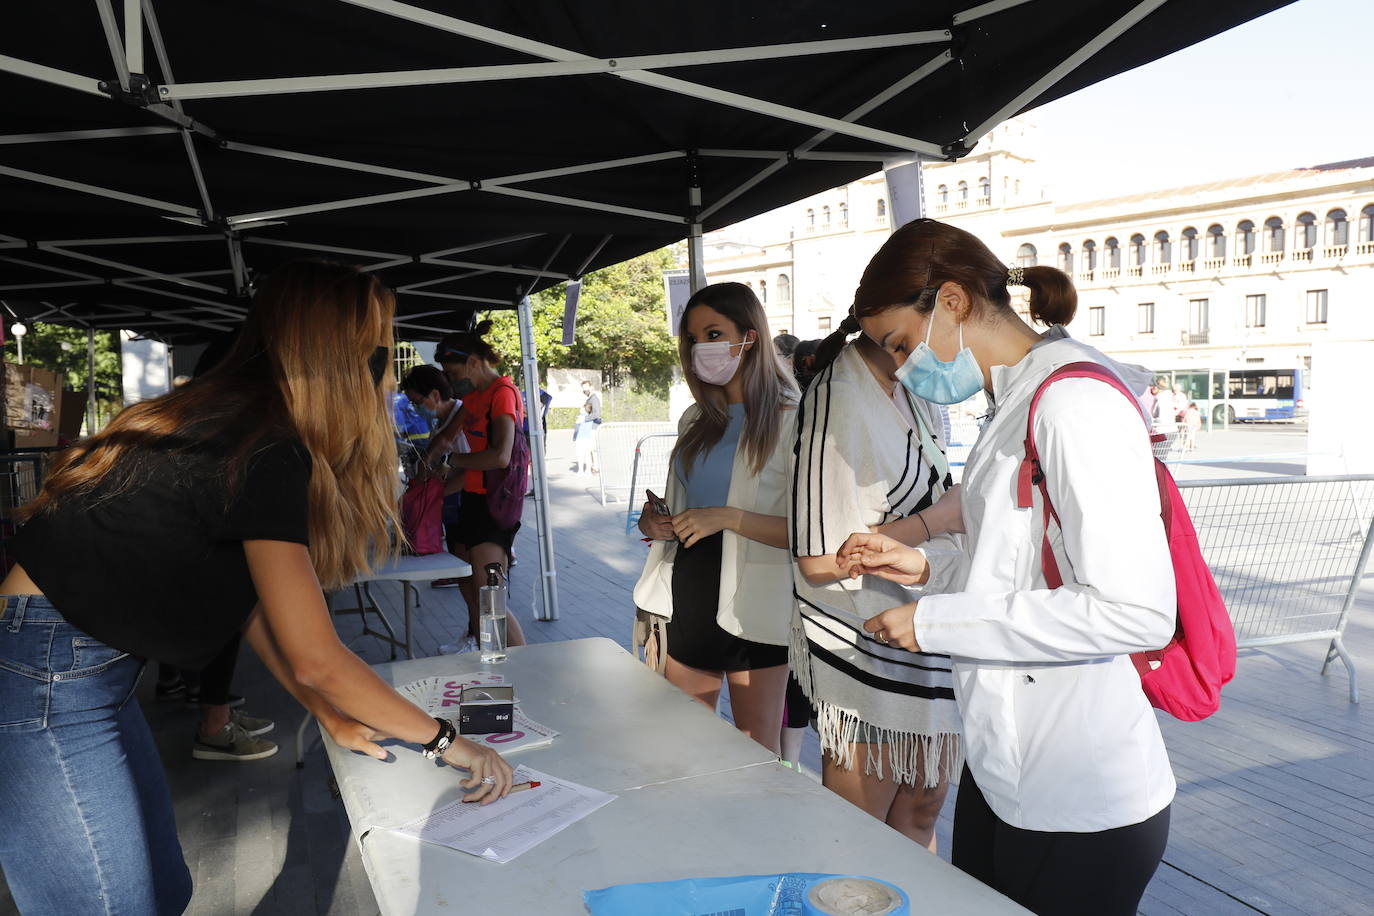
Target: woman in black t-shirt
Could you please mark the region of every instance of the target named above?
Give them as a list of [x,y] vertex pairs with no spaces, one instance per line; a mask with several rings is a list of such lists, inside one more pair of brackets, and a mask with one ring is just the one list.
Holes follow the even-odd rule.
[[0,855],[13,896],[23,912],[181,913],[190,898],[190,878],[177,841],[169,794],[151,736],[131,693],[146,658],[199,668],[239,629],[280,681],[343,746],[384,760],[378,738],[397,737],[468,771],[469,800],[488,802],[507,794],[512,770],[497,754],[460,737],[398,694],[339,641],[321,590],[347,584],[370,565],[369,544],[386,544],[395,518],[395,456],[388,413],[392,294],[373,276],[343,265],[304,261],[283,266],[264,282],[234,348],[214,370],[162,397],[127,408],[104,430],[56,457],[40,496],[25,508],[14,548],[18,563],[0,585]]

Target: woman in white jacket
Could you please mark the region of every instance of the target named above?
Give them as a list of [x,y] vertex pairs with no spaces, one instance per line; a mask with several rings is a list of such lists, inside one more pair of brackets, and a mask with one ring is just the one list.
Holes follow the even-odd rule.
[[[1132,914],[1164,851],[1175,783],[1159,728],[1128,655],[1165,646],[1175,629],[1175,589],[1147,430],[1136,405],[1101,380],[1073,378],[1051,383],[1038,403],[1033,434],[1053,509],[1048,541],[1064,579],[1061,588],[1048,588],[1040,565],[1045,509],[1037,487],[1030,508],[1017,508],[1017,475],[1024,456],[1030,398],[1055,367],[1090,360],[1112,369],[1135,391],[1149,383],[1062,331],[1076,309],[1076,294],[1066,275],[1050,267],[1006,268],[974,235],[934,220],[917,220],[893,234],[867,266],[852,309],[865,334],[903,363],[897,375],[918,397],[954,404],[984,389],[993,408],[965,467],[962,492],[964,527],[962,550],[912,550],[880,535],[858,532],[840,549],[838,561],[855,575],[868,573],[927,587],[924,597],[874,616],[864,627],[881,641],[913,651],[945,653],[952,657],[955,692],[962,716],[966,763],[955,812],[953,863],[1038,913]],[[1042,336],[1011,310],[1008,283],[1029,287],[1031,316],[1054,327]]]
[[669,681],[714,710],[724,678],[729,685],[732,712],[737,727],[777,754],[787,673],[792,583],[786,517],[787,473],[795,437],[796,384],[776,357],[763,308],[750,289],[739,283],[721,283],[702,288],[688,302],[680,321],[679,351],[684,375],[697,401],[682,416],[665,492],[670,515],[661,515],[646,501],[638,526],[654,543],[634,594],[637,607],[668,622],[660,631],[667,657],[659,660]]

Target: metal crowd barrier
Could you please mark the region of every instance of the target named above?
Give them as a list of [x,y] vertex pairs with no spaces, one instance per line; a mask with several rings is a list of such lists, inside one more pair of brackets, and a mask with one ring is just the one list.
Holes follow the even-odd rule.
[[648,435],[662,433],[675,433],[676,423],[665,422],[606,422],[600,426],[597,433],[598,477],[601,505],[627,498],[630,503],[636,502],[630,495],[634,487],[633,481],[635,452],[639,440]]
[[1359,703],[1357,673],[1342,637],[1374,545],[1374,474],[1316,477],[1270,477],[1223,480],[1182,481],[1178,483],[1197,531],[1201,547],[1232,616],[1240,649],[1312,641],[1329,642],[1321,673],[1325,676],[1332,661],[1339,657],[1348,670],[1350,702]]
[[0,576],[8,571],[15,561],[9,550],[9,542],[16,530],[16,517],[18,508],[36,497],[42,485],[50,452],[45,451],[0,454]]
[[653,489],[662,497],[670,467],[671,453],[678,436],[674,433],[655,433],[644,436],[636,443],[631,478],[630,496],[627,500],[626,533],[630,532],[638,522],[643,501],[634,497],[645,489]]

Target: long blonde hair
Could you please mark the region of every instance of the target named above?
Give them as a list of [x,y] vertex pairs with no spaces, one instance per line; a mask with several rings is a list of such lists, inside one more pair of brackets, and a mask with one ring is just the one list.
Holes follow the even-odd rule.
[[692,369],[691,346],[687,329],[687,316],[697,305],[706,305],[728,318],[745,334],[752,329],[757,337],[752,347],[744,352],[738,371],[744,373],[744,399],[746,418],[740,442],[756,474],[764,468],[778,443],[781,410],[796,403],[799,396],[795,381],[775,353],[764,309],[750,288],[740,283],[728,282],[705,286],[688,300],[680,320],[679,355],[685,379],[701,412],[676,444],[673,456],[687,468],[721,439],[728,425],[729,417],[724,388],[701,381]]
[[281,436],[297,436],[313,458],[308,494],[310,553],[317,576],[325,588],[339,587],[366,571],[397,525],[394,433],[389,412],[389,396],[395,385],[388,357],[381,384],[374,383],[368,363],[378,345],[389,345],[395,304],[393,294],[373,275],[343,264],[308,260],[285,263],[264,281],[235,343],[214,369],[161,397],[127,407],[103,430],[57,456],[38,497],[21,510],[24,520],[51,511],[69,496],[100,488],[105,499],[129,487],[151,451],[185,452],[223,443],[227,498],[232,498],[254,453]]

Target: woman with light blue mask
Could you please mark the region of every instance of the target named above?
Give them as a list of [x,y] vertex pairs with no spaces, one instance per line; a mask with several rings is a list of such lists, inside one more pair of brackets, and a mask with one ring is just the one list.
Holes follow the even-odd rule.
[[[942,652],[952,659],[954,690],[963,720],[965,764],[955,811],[953,863],[1036,913],[1133,914],[1165,848],[1175,783],[1161,735],[1130,654],[1162,648],[1174,636],[1176,605],[1174,574],[1162,519],[1148,426],[1135,402],[1098,377],[1048,377],[1068,364],[1093,363],[1137,395],[1150,383],[1149,372],[1120,364],[1069,337],[1063,327],[1076,312],[1077,296],[1067,275],[1051,267],[1008,268],[971,233],[933,220],[918,220],[897,230],[872,259],[856,292],[853,314],[866,337],[902,364],[896,375],[918,397],[949,404],[984,390],[992,408],[963,472],[961,550],[912,550],[883,535],[857,530],[839,550],[836,562],[852,575],[923,586],[915,599],[873,616],[864,626],[881,643],[912,652]],[[1028,287],[1030,316],[1051,327],[1042,334],[1012,309],[1008,285]],[[1063,581],[1055,587],[1045,579],[1043,551],[1051,551]],[[1037,464],[1025,462],[1032,401]]]

